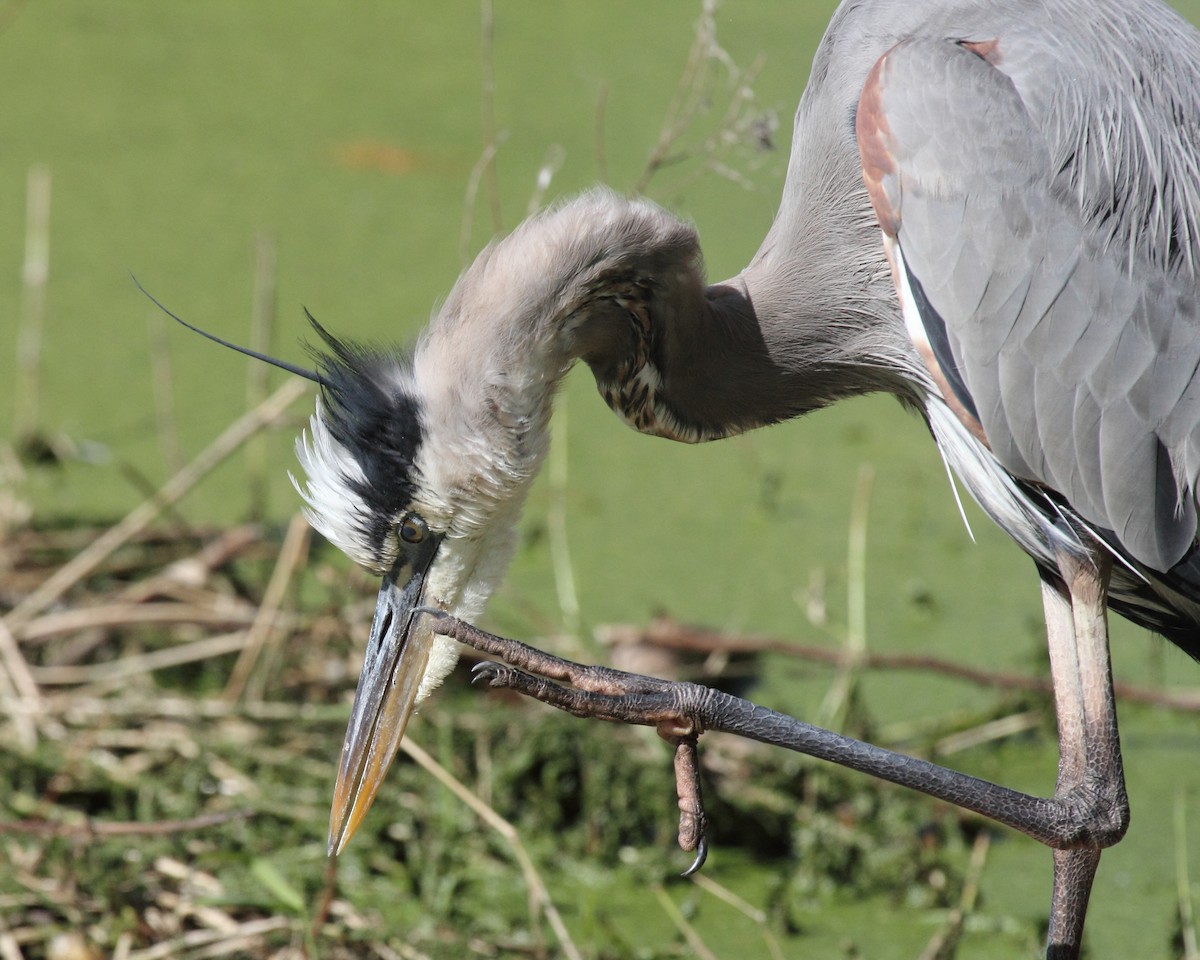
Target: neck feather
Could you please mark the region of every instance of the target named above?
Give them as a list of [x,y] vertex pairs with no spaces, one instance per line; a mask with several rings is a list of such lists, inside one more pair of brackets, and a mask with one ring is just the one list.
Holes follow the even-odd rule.
[[472,444],[499,469],[501,486],[524,486],[545,456],[553,392],[575,359],[589,363],[605,401],[639,431],[690,442],[713,439],[802,414],[844,397],[881,390],[911,394],[912,377],[894,359],[906,356],[887,267],[867,211],[848,236],[778,221],[751,265],[723,285],[706,286],[698,237],[692,227],[653,204],[598,189],[526,221],[509,236],[486,249],[461,278],[417,348],[415,366],[431,415],[453,421],[429,426],[428,435]]

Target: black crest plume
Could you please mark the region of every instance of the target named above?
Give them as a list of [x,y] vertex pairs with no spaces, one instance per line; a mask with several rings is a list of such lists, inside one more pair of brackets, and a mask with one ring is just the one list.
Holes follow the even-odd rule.
[[[132,273],[131,278],[140,292],[165,314],[186,328],[214,342],[247,356],[261,361],[318,384],[326,388],[330,386],[329,381],[318,373],[225,340],[198,327],[184,320],[169,309],[145,289]],[[316,325],[310,314],[309,319]]]
[[368,507],[363,520],[365,531],[373,543],[380,544],[396,515],[415,495],[417,483],[414,464],[424,433],[422,407],[412,384],[411,354],[399,348],[385,348],[341,339],[330,333],[306,310],[306,317],[329,351],[314,350],[321,380],[323,403],[322,418],[333,437],[356,461],[364,473],[364,481],[352,481],[350,486]]

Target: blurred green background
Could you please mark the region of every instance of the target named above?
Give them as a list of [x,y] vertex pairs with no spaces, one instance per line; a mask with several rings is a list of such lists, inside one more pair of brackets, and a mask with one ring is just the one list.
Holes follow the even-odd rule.
[[[409,340],[495,228],[487,178],[468,205],[468,183],[483,150],[481,12],[476,4],[193,2],[39,0],[0,7],[0,425],[12,422],[28,170],[43,166],[51,176],[50,262],[39,426],[63,460],[9,472],[7,481],[43,524],[116,519],[171,474],[155,424],[151,334],[163,320],[132,285],[130,272],[183,317],[235,342],[248,340],[256,244],[268,236],[278,257],[274,353],[304,364],[302,305],[336,333],[366,339]],[[579,654],[599,624],[646,621],[659,612],[719,629],[767,634],[838,647],[849,622],[847,538],[858,477],[873,477],[866,533],[866,642],[875,652],[925,652],[986,668],[1030,672],[1044,661],[1039,594],[1031,563],[969,507],[975,542],[964,531],[940,461],[922,426],[887,398],[870,398],[731,441],[691,448],[635,435],[608,413],[584,368],[570,375],[555,427],[560,496],[543,477],[530,502],[512,575],[491,606],[487,625],[516,636],[574,633]],[[543,164],[560,161],[547,200],[605,179],[620,191],[637,184],[685,65],[699,6],[691,2],[497,3],[493,14],[497,200],[505,229],[522,219]],[[772,151],[744,142],[721,156],[737,178],[707,168],[694,147],[717,126],[728,85],[718,76],[713,108],[681,144],[692,156],[651,179],[648,194],[697,223],[713,280],[735,273],[755,251],[778,202],[790,137],[790,118],[833,4],[728,0],[715,15],[720,44],[742,68],[763,60],[753,79],[756,109],[779,118]],[[1200,723],[1139,707],[1122,715],[1134,823],[1125,843],[1105,855],[1089,927],[1093,956],[1175,956],[1177,802],[1183,802],[1193,837],[1200,836]],[[245,362],[174,327],[166,331],[180,446],[187,459],[246,409]],[[847,897],[812,908],[787,955],[915,956],[930,934],[930,919],[885,896]],[[1050,854],[1007,834],[994,847],[982,882],[983,912],[1035,926],[1049,899]],[[981,707],[979,689],[915,674],[869,674],[859,696],[882,730]],[[1052,737],[1044,730],[1026,742],[965,752],[955,764],[1020,788],[1049,793],[1055,774]],[[1133,683],[1192,686],[1199,675],[1183,656],[1122,623],[1114,626],[1117,679]],[[179,506],[195,524],[238,521],[249,509],[245,461],[235,457]],[[830,676],[776,657],[755,696],[803,718],[816,715]],[[291,432],[271,438],[269,515],[281,522],[298,507],[289,483]],[[579,613],[561,608],[548,537],[554,509],[565,517]],[[990,930],[964,941],[961,957],[1024,956],[1026,931],[1006,940]],[[1200,841],[1190,841],[1184,859],[1200,871]],[[816,589],[825,618],[807,616]],[[719,848],[708,870],[722,878]]]

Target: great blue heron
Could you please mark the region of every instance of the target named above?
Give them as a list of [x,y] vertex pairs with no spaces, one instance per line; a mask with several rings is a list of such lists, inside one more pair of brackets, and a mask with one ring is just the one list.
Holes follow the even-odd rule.
[[[1200,656],[1200,554],[1197,550],[1197,483],[1200,467],[1200,34],[1158,0],[846,0],[832,17],[796,115],[792,152],[780,210],[758,253],[736,278],[706,286],[695,230],[649,202],[596,190],[534,217],[479,255],[411,351],[359,347],[316,328],[329,349],[314,374],[322,395],[298,453],[307,481],[298,485],[314,528],[383,580],[342,758],[331,823],[331,850],[344,847],[378,790],[412,710],[452,669],[457,650],[422,606],[476,618],[506,568],[524,495],[544,459],[554,389],[577,358],[590,365],[607,404],[637,430],[686,442],[721,438],[868,392],[887,391],[925,419],[943,457],[985,510],[1035,561],[1041,580],[1059,727],[1061,763],[1054,797],[1034,798],[880,751],[869,761],[850,740],[814,752],[970,806],[1055,848],[1049,950],[1056,957],[1076,956],[1099,852],[1125,834],[1128,815],[1109,666],[1106,605]],[[773,720],[756,713],[759,737]]]

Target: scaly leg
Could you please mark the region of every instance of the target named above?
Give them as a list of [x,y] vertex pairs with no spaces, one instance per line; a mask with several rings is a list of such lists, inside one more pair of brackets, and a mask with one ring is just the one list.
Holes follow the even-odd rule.
[[1102,549],[1096,549],[1091,559],[1065,556],[1059,559],[1061,579],[1043,572],[1043,599],[1059,730],[1060,762],[1055,798],[1078,810],[1078,821],[1091,828],[1076,846],[1054,850],[1054,880],[1046,954],[1054,960],[1071,960],[1078,956],[1091,888],[1102,849],[1123,837],[1129,818],[1113,693],[1106,618],[1106,593],[1112,561]]
[[[992,818],[1064,853],[1057,857],[1049,955],[1057,960],[1076,957],[1090,883],[1101,849],[1121,839],[1128,822],[1108,664],[1104,606],[1107,570],[1081,563],[1064,568],[1064,581],[1070,584],[1071,629],[1063,628],[1064,617],[1055,617],[1049,628],[1057,703],[1062,715],[1060,738],[1063,748],[1058,787],[1053,798],[1036,797],[822,729],[724,693],[691,683],[670,682],[607,668],[573,663],[519,642],[497,637],[447,615],[439,616],[434,630],[501,659],[508,665],[481,664],[477,671],[494,687],[510,689],[576,715],[658,727],[665,736],[719,730],[810,755],[902,785]],[[1065,584],[1044,591],[1048,607],[1067,608]]]

